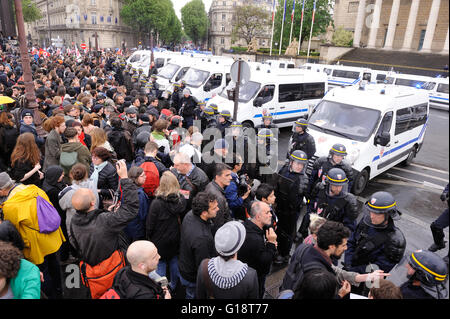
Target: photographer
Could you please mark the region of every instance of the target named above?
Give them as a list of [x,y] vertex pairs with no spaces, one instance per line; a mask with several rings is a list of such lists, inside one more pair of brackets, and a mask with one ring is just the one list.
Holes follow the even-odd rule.
[[242,169],[243,161],[239,154],[233,154],[233,162],[231,165],[232,170],[231,175],[232,179],[229,184],[225,189],[225,196],[227,200],[233,218],[238,219],[245,220],[245,212],[248,207],[249,209],[249,203],[252,196],[250,196],[251,192],[251,187],[247,183],[248,178],[246,175],[238,176],[239,171]]

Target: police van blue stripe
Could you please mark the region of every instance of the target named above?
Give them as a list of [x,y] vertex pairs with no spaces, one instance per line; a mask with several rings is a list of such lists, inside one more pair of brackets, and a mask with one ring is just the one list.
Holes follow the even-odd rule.
[[[302,109],[289,111],[278,112],[272,113],[272,116],[279,115],[291,114],[295,113],[306,112],[308,111],[307,107],[306,109]],[[262,116],[262,114],[257,114],[253,117],[256,118],[261,118]]]
[[[384,157],[399,150],[400,149],[421,139],[427,125],[427,123],[425,123],[418,137],[415,138],[405,143],[390,150],[386,152],[381,156]],[[373,158],[372,162],[376,162],[375,161],[380,159],[380,156],[378,155]]]
[[429,96],[429,98],[434,99],[438,99],[446,101],[450,101],[448,100],[450,99],[441,97],[433,96]]

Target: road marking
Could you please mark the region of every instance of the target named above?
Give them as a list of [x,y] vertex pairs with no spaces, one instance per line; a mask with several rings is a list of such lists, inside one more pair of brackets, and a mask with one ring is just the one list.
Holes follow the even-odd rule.
[[[383,179],[375,179],[374,181],[379,183],[395,185],[407,186],[411,186],[424,189],[428,191],[436,194],[440,194],[442,193],[441,189],[435,189],[437,188],[427,186],[420,182],[409,180],[405,182],[406,181],[398,181]],[[403,177],[395,177],[398,178],[403,179]],[[413,183],[416,185],[411,185]]]
[[445,179],[424,173],[414,171],[397,167],[392,167],[392,169],[398,170],[400,171],[409,173],[418,175],[427,177],[441,181],[448,183],[448,179]]
[[412,163],[409,165],[421,168],[428,170],[429,170],[441,173],[447,175],[449,175],[449,172],[447,171],[445,171],[429,167],[418,164]]

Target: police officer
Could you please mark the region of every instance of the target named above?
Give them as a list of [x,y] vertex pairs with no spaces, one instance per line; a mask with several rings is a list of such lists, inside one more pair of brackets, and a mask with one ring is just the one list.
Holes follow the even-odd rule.
[[152,92],[153,96],[156,96],[159,100],[161,97],[162,92],[159,89],[159,84],[155,81],[157,80],[157,76],[154,74],[152,74],[150,78],[151,79],[150,83],[151,82],[153,87]]
[[308,159],[306,153],[297,149],[290,155],[289,160],[280,170],[278,174],[276,192],[275,190],[278,222],[277,234],[278,242],[278,250],[279,254],[275,260],[275,264],[280,265],[288,262],[290,258],[290,252],[296,227],[296,223],[303,203],[303,199],[307,191],[308,185],[308,178],[305,172]]
[[307,131],[308,122],[305,118],[300,118],[294,122],[293,129],[292,128],[293,133],[290,139],[289,144],[290,149],[287,155],[289,159],[289,154],[296,150],[300,150],[304,151],[307,155],[309,159],[313,157],[316,151],[316,148],[314,139]]
[[407,275],[408,281],[402,284],[400,288],[404,299],[448,299],[448,291],[446,285],[448,273],[448,269],[447,265],[441,257],[435,253],[428,251],[419,250],[412,253],[407,260]]
[[345,254],[344,261],[346,270],[362,273],[372,272],[372,269],[368,269],[369,264],[375,264],[380,269],[387,273],[391,271],[395,264],[399,263],[403,256],[406,246],[406,240],[400,229],[395,226],[394,221],[399,219],[401,214],[397,209],[397,204],[393,196],[387,192],[381,191],[373,194],[365,204],[365,212],[355,231],[351,235],[347,244],[348,248]]
[[356,219],[359,214],[356,197],[352,194],[348,192],[348,180],[344,171],[339,168],[331,168],[328,172],[324,183],[319,183],[310,195],[311,199],[308,212],[304,216],[299,232],[304,239],[308,234],[308,228],[310,223],[309,214],[312,213],[316,213],[320,216],[330,220],[342,223],[353,232],[356,228]]
[[173,93],[171,94],[170,101],[170,106],[175,108],[177,112],[178,112],[181,106],[180,103],[181,98],[180,95],[180,83],[174,83],[173,86]]
[[217,104],[213,103],[212,102],[209,106],[214,110],[214,113],[217,117],[219,114],[218,108]]
[[226,110],[222,110],[219,114],[217,118],[218,118],[217,128],[221,131],[222,137],[225,137],[226,129],[229,128],[232,122],[232,119],[230,111]]
[[328,171],[332,168],[338,167],[343,170],[349,182],[348,189],[351,192],[351,188],[353,179],[353,170],[351,166],[348,162],[344,160],[347,154],[345,145],[339,144],[334,144],[331,148],[328,156],[324,156],[319,158],[314,162],[312,171],[310,175],[309,189],[312,192],[317,183],[324,181]]
[[183,91],[183,97],[180,102],[181,102],[180,114],[183,118],[183,125],[187,130],[191,125],[192,127],[193,123],[195,112],[194,112],[198,102],[195,98],[191,96],[191,93],[189,89],[185,88]]
[[277,141],[272,131],[266,128],[267,129],[260,129],[257,134],[257,142],[255,156],[249,160],[249,177],[253,179],[258,179],[262,183],[266,183],[275,186],[276,184],[276,177],[274,173],[276,173],[278,165],[278,156],[273,146]]
[[249,148],[249,141],[248,137],[244,133],[243,126],[241,122],[237,121],[233,121],[230,125],[230,129],[226,132],[225,139],[229,145],[228,154],[233,154],[231,153],[239,154],[243,161],[243,164],[241,170],[242,173],[247,173],[248,167],[249,152],[252,152]]
[[[430,226],[433,237],[434,243],[427,249],[432,252],[435,252],[441,249],[445,248],[445,243],[444,239],[445,237],[444,233],[444,229],[449,226],[449,207],[448,209],[449,201],[449,185],[448,183],[440,197],[441,201],[447,201],[447,207],[445,210]],[[448,253],[444,259],[448,265]]]
[[[209,128],[213,128],[217,127],[217,121],[216,116],[213,109],[209,106],[206,106],[200,115],[200,119],[202,124],[202,133],[205,129]],[[203,102],[198,102],[201,103]]]
[[275,133],[273,134],[279,134],[279,129],[278,125],[274,124],[273,121],[273,117],[271,113],[263,112],[262,117],[262,124],[261,124],[256,127],[257,130],[265,128],[270,129]]

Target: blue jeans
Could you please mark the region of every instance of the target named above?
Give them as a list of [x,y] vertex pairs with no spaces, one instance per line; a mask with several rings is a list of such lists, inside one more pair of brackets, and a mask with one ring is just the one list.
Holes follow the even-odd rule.
[[196,289],[196,283],[191,282],[186,280],[180,275],[180,281],[183,287],[185,287],[186,293],[186,298],[184,299],[195,299]]
[[170,290],[175,291],[178,279],[180,275],[178,268],[178,262],[177,255],[170,260],[168,262],[163,260],[160,260],[156,271],[160,276],[166,276],[167,263],[168,265],[169,263],[170,279]]

